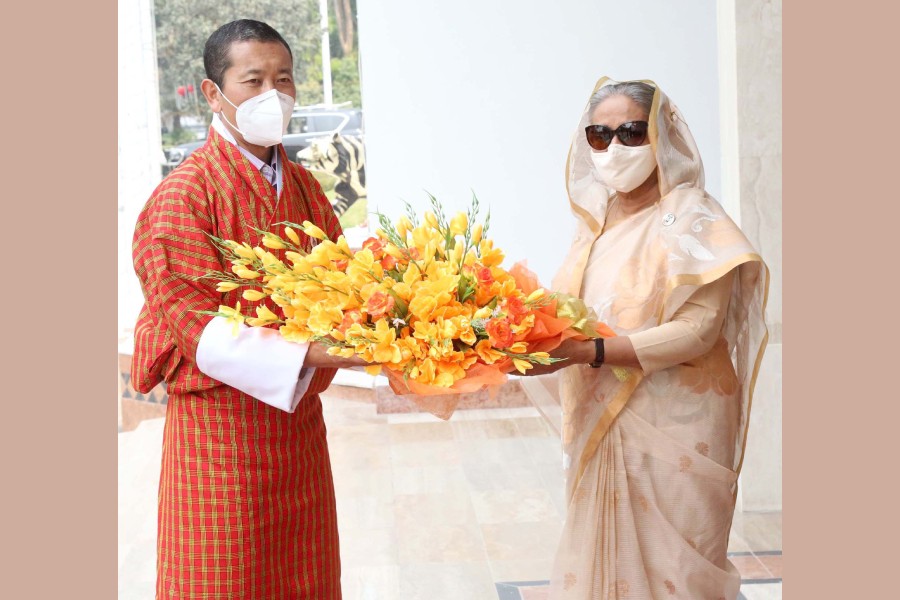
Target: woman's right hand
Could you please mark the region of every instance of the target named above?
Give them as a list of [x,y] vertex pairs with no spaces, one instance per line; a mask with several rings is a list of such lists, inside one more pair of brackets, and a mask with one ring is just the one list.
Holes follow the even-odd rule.
[[596,351],[596,347],[593,340],[577,340],[573,338],[568,338],[561,343],[557,348],[550,352],[551,358],[557,358],[566,359],[547,365],[534,364],[533,368],[526,371],[525,375],[543,375],[552,373],[566,367],[577,364],[588,364],[594,360]]

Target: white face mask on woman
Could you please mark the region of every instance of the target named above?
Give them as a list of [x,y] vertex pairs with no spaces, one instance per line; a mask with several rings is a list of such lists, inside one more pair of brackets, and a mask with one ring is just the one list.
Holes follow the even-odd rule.
[[294,99],[290,96],[273,89],[251,98],[236,106],[222,93],[221,89],[216,86],[222,96],[226,101],[237,109],[236,114],[237,125],[230,123],[222,111],[219,115],[240,133],[248,143],[268,147],[281,143],[283,135],[286,130],[293,112]]
[[647,144],[639,146],[626,146],[622,144],[611,144],[605,152],[591,152],[591,157],[598,174],[602,182],[617,191],[626,193],[633,190],[646,181],[656,167],[656,159],[651,145]]

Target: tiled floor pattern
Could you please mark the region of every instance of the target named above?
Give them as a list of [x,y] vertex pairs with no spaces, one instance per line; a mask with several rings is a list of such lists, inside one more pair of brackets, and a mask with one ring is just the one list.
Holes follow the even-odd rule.
[[[758,553],[729,553],[730,559],[738,569],[742,576],[742,586],[738,600],[781,599],[781,560],[782,556],[780,551],[763,551]],[[529,581],[527,582],[502,582],[496,584],[499,600],[545,600],[548,596],[548,581]]]
[[[351,600],[534,600],[545,597],[554,551],[564,517],[563,480],[558,439],[534,409],[525,407],[458,411],[447,423],[422,413],[378,414],[370,391],[334,386],[323,395],[338,504],[344,599]],[[144,422],[134,433],[120,433],[119,494],[119,599],[152,600],[155,571],[156,495],[161,447],[162,419]],[[735,518],[730,545],[731,559],[745,577],[742,593],[744,600],[781,599],[781,513],[758,514],[738,513]]]
[[[459,600],[536,600],[545,598],[554,551],[564,517],[564,483],[558,439],[533,407],[457,411],[447,423],[422,413],[378,414],[370,401],[348,399],[345,388],[334,388],[323,396],[337,493],[342,552],[344,597],[348,599]],[[781,513],[738,513],[735,518],[730,545],[731,559],[742,574],[742,599],[781,599]]]

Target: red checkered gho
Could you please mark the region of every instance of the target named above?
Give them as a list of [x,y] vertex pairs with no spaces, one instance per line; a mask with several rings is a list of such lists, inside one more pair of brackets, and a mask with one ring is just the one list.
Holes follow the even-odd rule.
[[[276,409],[201,373],[194,362],[199,338],[210,317],[192,311],[217,309],[220,304],[235,306],[240,292],[218,293],[212,280],[195,281],[193,277],[229,268],[205,234],[257,245],[261,239],[252,227],[278,232],[273,223],[312,221],[335,240],[342,230],[316,179],[300,166],[289,161],[279,145],[284,185],[281,197],[239,150],[211,129],[209,141],[166,178],[153,193],[138,218],[133,244],[134,265],[146,299],[136,326],[132,373],[134,388],[146,394],[160,381],[166,381],[168,395],[159,496],[157,598],[169,600],[302,599],[332,600],[341,598],[339,549],[333,483],[319,393],[329,386],[335,370],[317,368],[308,391],[293,414]],[[299,233],[310,249],[315,242]],[[250,310],[256,303],[241,302]]]

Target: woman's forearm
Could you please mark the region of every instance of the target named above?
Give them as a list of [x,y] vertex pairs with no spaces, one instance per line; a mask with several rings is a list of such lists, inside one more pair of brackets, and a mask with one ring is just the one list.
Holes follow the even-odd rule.
[[604,351],[605,353],[604,364],[623,367],[642,368],[631,341],[628,336],[619,336],[604,340]]
[[[615,366],[641,368],[640,363],[630,340],[627,336],[608,338],[604,340],[604,364]],[[577,364],[588,364],[594,361],[596,357],[596,345],[594,340],[570,340],[563,342],[557,350],[551,352],[551,356],[568,359],[563,362],[557,364],[561,367]]]

